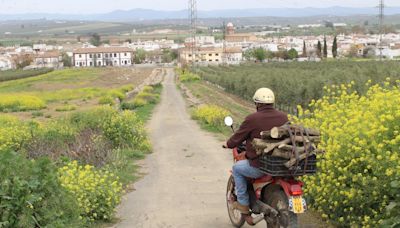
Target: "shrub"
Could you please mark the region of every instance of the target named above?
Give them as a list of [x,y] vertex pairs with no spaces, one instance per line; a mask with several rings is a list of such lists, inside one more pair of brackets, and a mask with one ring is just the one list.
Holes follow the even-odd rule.
[[99,100],[99,104],[104,105],[114,105],[115,103],[114,98],[110,96],[106,95],[108,96],[102,96]]
[[160,98],[161,97],[157,94],[146,92],[143,91],[136,96],[137,99],[141,99],[145,100],[145,101],[153,104],[157,103]]
[[44,113],[40,111],[35,111],[31,113],[33,115],[31,116],[35,118],[36,117],[40,117],[44,116]]
[[3,112],[11,111],[12,112],[26,111],[33,110],[39,110],[45,108],[46,106],[45,102],[37,97],[28,95],[19,95],[7,94],[3,94],[1,95],[0,104],[0,111]]
[[77,109],[77,106],[75,105],[63,105],[65,106],[57,107],[55,110],[58,112],[63,112],[72,111]]
[[116,90],[112,90],[108,92],[108,96],[112,97],[113,98],[117,98],[122,101],[123,100],[125,99],[126,95],[122,91],[115,89]]
[[201,79],[199,75],[188,72],[183,73],[183,71],[179,76],[179,80],[182,82],[188,82],[197,81]]
[[133,102],[124,102],[122,103],[121,104],[121,109],[124,110],[135,110],[137,108]]
[[28,160],[17,154],[12,152],[2,151],[0,154],[0,186],[0,227],[81,227],[79,219],[79,211],[76,210],[77,206],[76,202],[61,186],[58,180],[57,171],[48,159]]
[[376,227],[384,220],[400,215],[399,211],[394,210],[391,215],[386,213],[386,209],[390,203],[400,204],[398,192],[393,189],[393,183],[399,181],[400,171],[399,147],[400,143],[400,91],[398,86],[390,86],[389,79],[383,86],[375,85],[369,88],[365,95],[360,95],[352,90],[353,84],[324,88],[327,94],[321,99],[310,104],[311,111],[302,112],[301,122],[310,127],[316,127],[321,130],[322,138],[321,147],[326,150],[325,159],[321,159],[318,164],[320,172],[316,175],[305,177],[306,187],[305,192],[311,200],[311,204],[325,217],[335,221],[341,226],[365,226]]
[[212,105],[204,105],[195,109],[193,113],[192,112],[192,117],[197,120],[208,126],[216,128],[219,128],[224,126],[224,118],[229,115],[229,111],[226,110],[218,106]]
[[155,89],[151,86],[145,86],[142,91],[143,92],[148,93],[152,93],[154,90]]
[[78,202],[83,221],[92,222],[96,220],[103,220],[108,221],[112,218],[116,206],[120,203],[122,194],[123,194],[122,185],[119,181],[118,177],[106,170],[97,170],[92,166],[88,165],[84,166],[80,166],[75,160],[67,165],[59,169],[59,177],[62,186],[72,194]]
[[144,99],[139,97],[135,97],[132,102],[133,106],[133,107],[138,108],[136,107],[141,107],[146,105],[149,103]]
[[32,137],[30,133],[30,127],[29,123],[24,123],[20,121],[16,118],[12,116],[4,115],[0,115],[0,151],[5,150],[9,150],[18,151],[22,149],[29,141]]

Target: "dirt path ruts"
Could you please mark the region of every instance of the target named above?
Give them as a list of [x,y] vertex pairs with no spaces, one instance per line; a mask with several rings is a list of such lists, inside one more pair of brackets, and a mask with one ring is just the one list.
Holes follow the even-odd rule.
[[[118,216],[122,221],[113,227],[154,228],[180,227],[184,228],[199,227],[203,228],[214,227],[218,228],[231,227],[225,206],[225,189],[230,167],[232,163],[229,151],[221,149],[221,144],[211,135],[201,130],[195,122],[191,120],[186,110],[184,101],[174,82],[174,74],[172,70],[168,70],[164,83],[161,104],[157,107],[149,124],[149,129],[154,151],[144,162],[144,167],[148,175],[134,185],[136,190],[126,195],[118,211]],[[259,227],[265,227],[265,223],[261,223]]]

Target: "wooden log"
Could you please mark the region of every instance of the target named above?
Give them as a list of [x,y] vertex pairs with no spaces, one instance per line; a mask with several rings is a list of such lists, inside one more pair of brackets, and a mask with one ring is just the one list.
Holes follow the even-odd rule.
[[[285,166],[285,167],[289,168],[293,166],[297,163],[297,159],[295,158],[291,158],[289,161],[284,164]],[[304,153],[299,155],[299,161],[306,159],[307,157],[312,155],[315,153],[313,152],[311,153]]]
[[310,136],[320,136],[320,132],[318,130],[309,128],[304,128],[300,126],[294,125],[284,125],[280,127],[275,127],[273,128],[269,131],[262,132],[261,135],[263,135],[265,137],[266,134],[270,133],[271,138],[275,139],[279,139],[287,137],[289,137],[289,129],[293,132],[297,132],[297,135],[301,135],[299,134],[302,133],[306,136],[307,134]]
[[289,129],[287,125],[286,125],[279,127],[275,127],[271,129],[270,134],[271,138],[276,139],[285,138],[283,137],[288,137],[289,135],[288,129]]
[[268,153],[272,151],[277,147],[283,144],[287,144],[291,142],[291,139],[288,138],[282,141],[275,143],[269,143],[262,139],[256,139],[258,138],[254,139],[252,143],[253,147],[257,151],[257,155],[261,155],[263,153]]
[[292,153],[288,151],[281,150],[277,148],[275,148],[272,153],[271,156],[276,157],[280,157],[286,159],[291,159],[292,157]]

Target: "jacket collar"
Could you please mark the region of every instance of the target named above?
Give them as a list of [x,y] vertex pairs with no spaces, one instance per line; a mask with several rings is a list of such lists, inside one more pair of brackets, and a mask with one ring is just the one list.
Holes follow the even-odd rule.
[[270,110],[274,109],[274,106],[272,105],[266,105],[264,106],[263,106],[259,108],[258,108],[257,112],[262,112],[263,111]]

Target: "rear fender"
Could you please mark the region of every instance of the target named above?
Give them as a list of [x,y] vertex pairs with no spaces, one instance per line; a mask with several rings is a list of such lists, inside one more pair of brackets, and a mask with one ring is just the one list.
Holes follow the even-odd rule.
[[303,182],[295,180],[288,180],[278,179],[275,184],[279,185],[283,189],[285,193],[288,197],[295,196],[299,196],[303,195],[303,192],[302,187],[304,184]]

